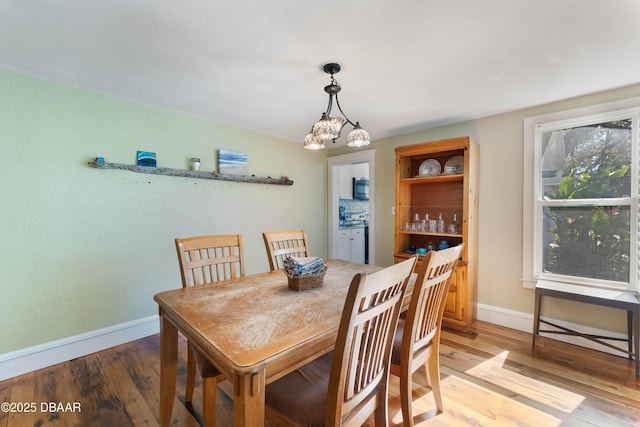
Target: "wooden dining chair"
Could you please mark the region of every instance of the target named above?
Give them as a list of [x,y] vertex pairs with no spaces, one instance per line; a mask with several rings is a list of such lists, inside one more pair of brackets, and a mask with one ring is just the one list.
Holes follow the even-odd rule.
[[426,368],[427,380],[432,390],[438,413],[443,412],[443,406],[440,389],[439,346],[442,318],[450,281],[464,246],[464,244],[443,250],[428,252],[420,265],[406,317],[399,320],[395,336],[391,362],[391,374],[400,377],[400,397],[404,426],[413,426],[412,397],[413,373],[423,366]]
[[[175,242],[179,263],[183,287],[195,286],[204,284],[219,283],[245,275],[243,242],[241,234],[235,235],[219,235],[201,236],[186,238],[176,238]],[[203,426],[215,426],[216,418],[216,384],[226,378],[203,356],[188,342],[187,361],[187,374],[185,392],[185,403],[191,405],[195,383],[196,366],[199,368],[203,384]]]
[[305,230],[287,230],[285,231],[264,232],[263,237],[269,260],[270,267],[271,271],[283,268],[283,259],[289,256],[302,257],[309,256],[309,248]]
[[266,386],[265,393],[265,417],[276,426],[361,426],[373,413],[376,427],[388,426],[388,389],[389,367],[394,334],[407,284],[416,260],[412,258],[368,275],[361,273],[353,277],[344,305],[334,350]]

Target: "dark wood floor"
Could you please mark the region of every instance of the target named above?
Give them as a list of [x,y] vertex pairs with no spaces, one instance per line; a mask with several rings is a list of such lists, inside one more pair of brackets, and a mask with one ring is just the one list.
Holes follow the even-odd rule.
[[[640,382],[634,378],[633,364],[627,359],[561,343],[540,337],[535,352],[530,349],[532,335],[477,321],[470,334],[444,330],[441,348],[441,370],[445,413],[434,416],[435,406],[423,375],[418,372],[414,378],[415,414],[421,414],[420,426],[640,426]],[[17,412],[0,411],[0,427],[31,426],[157,426],[159,406],[159,337],[156,335],[1,382],[0,401],[11,403]],[[200,426],[202,410],[200,383],[196,388],[192,411],[184,406],[184,377],[185,343],[180,344],[180,368],[173,414],[173,426]],[[224,392],[218,391],[218,426],[231,426],[231,402]],[[391,378],[390,419],[392,425],[402,425],[398,398],[397,379]]]

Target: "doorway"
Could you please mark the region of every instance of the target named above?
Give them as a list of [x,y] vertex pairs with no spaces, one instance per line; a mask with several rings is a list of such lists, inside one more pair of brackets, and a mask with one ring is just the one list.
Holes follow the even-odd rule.
[[[375,202],[375,149],[331,157],[327,158],[328,170],[328,250],[329,258],[345,258],[341,255],[344,251],[340,244],[340,235],[345,231],[344,214],[345,207],[357,206],[353,209],[360,209],[362,205],[366,207],[366,228],[368,232],[366,238],[366,260],[370,264],[375,264],[375,214],[374,210]],[[357,201],[344,195],[346,186],[344,172],[341,178],[341,171],[345,170],[345,166],[353,166],[354,170],[361,171],[364,166],[367,172],[368,188],[368,200],[356,197]],[[355,176],[348,176],[349,180],[361,178]],[[353,172],[361,175],[361,172]],[[341,215],[341,204],[343,209]]]

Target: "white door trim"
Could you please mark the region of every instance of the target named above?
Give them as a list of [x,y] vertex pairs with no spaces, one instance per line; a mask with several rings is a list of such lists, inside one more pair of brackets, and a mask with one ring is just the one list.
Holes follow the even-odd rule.
[[328,221],[328,252],[329,258],[335,258],[338,253],[339,209],[339,189],[338,166],[348,164],[368,162],[369,166],[369,264],[375,264],[375,170],[375,149],[371,149],[327,158],[328,172],[327,171],[328,181],[327,191],[328,207],[327,217]]

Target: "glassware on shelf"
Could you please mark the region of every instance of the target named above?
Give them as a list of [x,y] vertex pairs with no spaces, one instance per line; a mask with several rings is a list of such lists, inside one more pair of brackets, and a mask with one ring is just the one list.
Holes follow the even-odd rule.
[[456,234],[460,232],[459,222],[458,222],[457,218],[457,214],[454,214],[452,223],[449,224],[449,233],[454,234]]
[[438,217],[437,224],[437,232],[440,233],[444,233],[445,231],[445,224],[444,219],[442,213],[440,213]]
[[[422,214],[418,212],[415,212],[411,214],[408,222],[406,222],[400,227],[400,231],[420,233],[432,233],[453,234],[457,234],[461,233],[461,226],[458,220],[458,214],[452,214],[452,222],[445,221],[446,217],[443,212],[438,213],[437,219],[432,219],[433,217],[428,213]],[[437,244],[433,246],[437,249]]]

